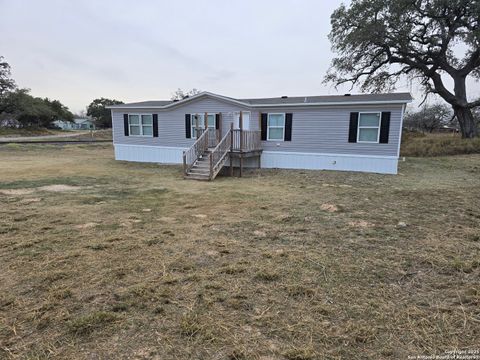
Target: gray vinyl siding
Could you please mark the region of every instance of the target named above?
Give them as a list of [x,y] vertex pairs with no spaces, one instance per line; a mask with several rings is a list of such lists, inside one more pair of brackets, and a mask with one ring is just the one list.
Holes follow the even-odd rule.
[[[114,144],[146,145],[153,146],[188,147],[193,144],[194,139],[187,139],[185,129],[185,114],[201,114],[206,112],[211,113],[222,113],[222,132],[225,133],[233,120],[233,113],[241,110],[248,111],[248,108],[244,108],[225,102],[210,98],[203,98],[180,106],[176,108],[165,110],[154,109],[130,110],[112,110],[113,130]],[[158,113],[159,134],[158,138],[150,137],[124,136],[124,125],[123,114],[126,113],[135,114],[140,113],[151,114]]]
[[[256,110],[252,114],[252,118],[257,119],[252,125],[252,130],[259,130],[260,123],[259,119],[260,113],[292,113],[292,141],[262,141],[263,150],[268,151],[302,152],[311,153],[326,153],[356,155],[368,155],[397,156],[402,114],[402,105],[336,106],[325,106],[313,108],[272,108]],[[350,112],[382,112],[390,110],[391,114],[389,136],[388,144],[370,143],[348,143]]]
[[[121,144],[177,147],[188,148],[195,140],[185,138],[185,113],[222,113],[222,130],[224,135],[233,120],[234,112],[241,111],[251,111],[250,130],[260,130],[260,113],[293,113],[292,130],[292,141],[287,142],[279,141],[263,141],[263,150],[270,151],[316,153],[358,155],[370,155],[397,156],[401,123],[402,105],[341,105],[300,108],[296,107],[284,108],[251,109],[234,104],[211,98],[201,98],[167,110],[158,109],[126,110],[116,109],[112,111],[113,121],[114,144]],[[350,112],[367,112],[370,111],[391,111],[389,140],[388,144],[348,143]],[[158,113],[159,138],[147,137],[124,136],[123,113]]]

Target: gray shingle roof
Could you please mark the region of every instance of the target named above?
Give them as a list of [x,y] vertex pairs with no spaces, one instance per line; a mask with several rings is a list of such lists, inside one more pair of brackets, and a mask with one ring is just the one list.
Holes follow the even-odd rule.
[[[224,99],[243,103],[254,106],[259,106],[264,105],[269,106],[294,104],[298,105],[305,104],[330,104],[373,102],[381,101],[382,102],[410,102],[412,99],[410,93],[397,93],[375,94],[366,94],[338,95],[312,96],[279,97],[265,98],[237,99],[205,92],[193,97],[194,98],[204,95],[216,96]],[[152,101],[145,101],[111,106],[109,108],[150,107],[162,107],[176,103],[175,101],[169,100],[154,100]],[[187,101],[186,99],[178,103],[183,103]]]
[[386,94],[359,94],[346,96],[342,95],[309,96],[301,96],[282,98],[283,97],[269,98],[239,99],[239,101],[246,102],[253,105],[260,104],[292,104],[307,103],[305,104],[314,103],[327,103],[325,102],[337,103],[359,101],[394,101],[403,100],[408,101],[412,100],[410,93],[388,93]]
[[173,101],[169,100],[152,100],[150,101],[144,101],[131,103],[123,104],[121,105],[134,106],[142,106],[146,107],[155,106],[164,106],[173,103]]

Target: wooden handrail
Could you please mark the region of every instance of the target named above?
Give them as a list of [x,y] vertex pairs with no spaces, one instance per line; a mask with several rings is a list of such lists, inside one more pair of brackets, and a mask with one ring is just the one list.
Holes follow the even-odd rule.
[[243,130],[235,129],[237,130],[232,130],[232,151],[246,152],[260,150],[262,149],[261,142],[261,131]]
[[197,128],[197,134],[202,131],[202,133],[197,139],[191,147],[183,152],[183,156],[184,174],[186,175],[193,165],[205,152],[208,148],[209,143],[208,140],[208,135],[209,131],[203,131]]
[[[221,169],[226,160],[229,153],[238,152],[242,153],[261,150],[261,132],[248,130],[234,129],[231,123],[231,128],[218,143],[212,151],[208,154],[209,174],[209,179],[213,180]],[[212,129],[201,129],[197,128],[197,134],[201,134],[191,147],[183,152],[183,163],[185,175],[188,175],[188,171],[192,168],[195,163],[214,143],[209,138],[218,134],[218,130]],[[231,164],[231,171],[233,169]]]
[[218,173],[219,167],[229,152],[231,147],[231,131],[230,129],[220,141],[217,146],[213,149],[209,155],[210,159],[210,180],[212,180],[214,176]]

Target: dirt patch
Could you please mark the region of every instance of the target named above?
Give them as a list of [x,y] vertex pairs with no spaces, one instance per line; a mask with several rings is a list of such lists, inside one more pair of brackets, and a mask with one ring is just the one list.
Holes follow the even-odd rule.
[[352,221],[348,223],[349,226],[363,228],[368,228],[376,226],[374,224],[367,221],[361,220],[357,220],[359,221]]
[[43,199],[39,198],[26,198],[28,199],[23,199],[19,202],[22,204],[28,204],[40,202]]
[[76,224],[75,228],[80,229],[86,229],[95,227],[100,224],[93,222],[88,222],[88,223],[77,225]]
[[62,184],[57,184],[53,185],[44,186],[37,188],[40,191],[59,192],[61,192],[76,191],[81,189],[84,187],[66,185]]
[[344,184],[333,184],[325,183],[321,185],[324,187],[333,187],[348,188],[352,188],[352,185]]
[[10,189],[0,190],[0,193],[11,196],[27,195],[32,193],[35,192],[35,189],[25,188],[21,189]]
[[337,212],[339,209],[336,205],[332,204],[325,203],[320,206],[321,209],[328,212]]
[[10,189],[6,189],[0,190],[0,193],[11,196],[17,196],[28,195],[34,193],[38,191],[59,192],[63,192],[74,191],[82,189],[84,187],[77,186],[73,186],[62,184],[56,184],[54,185],[49,185],[36,188],[30,188]]
[[143,221],[139,219],[128,219],[120,223],[121,228],[122,227],[126,227],[129,228],[133,226],[135,224],[140,223]]
[[214,250],[207,250],[206,253],[208,256],[218,256],[219,254],[219,252]]
[[252,233],[256,236],[261,237],[265,237],[266,235],[267,234],[263,231],[259,230],[256,230]]
[[172,217],[160,217],[159,220],[163,222],[174,222],[176,219]]

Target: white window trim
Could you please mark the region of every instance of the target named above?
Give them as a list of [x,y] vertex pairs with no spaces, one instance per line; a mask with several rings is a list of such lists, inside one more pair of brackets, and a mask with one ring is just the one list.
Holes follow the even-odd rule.
[[[358,118],[357,131],[357,143],[371,143],[369,144],[379,143],[380,133],[382,118],[381,112],[371,111],[367,111],[363,112],[359,112]],[[379,120],[378,127],[376,126],[360,126],[360,120],[361,114],[378,114],[379,116]],[[370,141],[362,140],[364,141],[359,140],[360,136],[360,129],[377,129],[377,137],[376,141]]]
[[[274,141],[278,142],[281,141],[283,142],[285,138],[285,133],[286,117],[286,113],[268,113],[267,116],[267,141]],[[280,139],[270,139],[270,128],[269,123],[270,115],[282,115],[284,120],[284,125],[282,126],[270,126],[273,128],[282,128],[283,130],[282,138]]]
[[[136,137],[153,137],[154,130],[153,127],[154,126],[153,121],[153,114],[139,113],[129,113],[128,116],[128,126],[129,136]],[[147,126],[151,126],[152,130],[152,134],[150,135],[144,135],[143,132],[143,128],[142,115],[150,115],[152,118],[152,124],[150,125],[144,125]],[[131,132],[131,125],[135,126],[139,126],[140,130],[140,134],[138,135],[132,135]],[[130,124],[130,116],[139,116],[139,124]]]
[[[216,129],[216,114],[218,113],[208,113],[207,111],[207,128],[212,129]],[[190,113],[191,125],[191,137],[192,139],[196,139],[197,137],[193,135],[195,133],[194,128],[195,130],[195,123],[194,116],[196,115],[204,117],[205,115],[205,113],[192,113],[191,115]],[[213,115],[214,117],[214,122],[213,126],[208,126],[208,117],[209,115]],[[199,123],[199,129],[204,129],[205,123],[203,123],[203,127],[202,125],[201,127]]]

